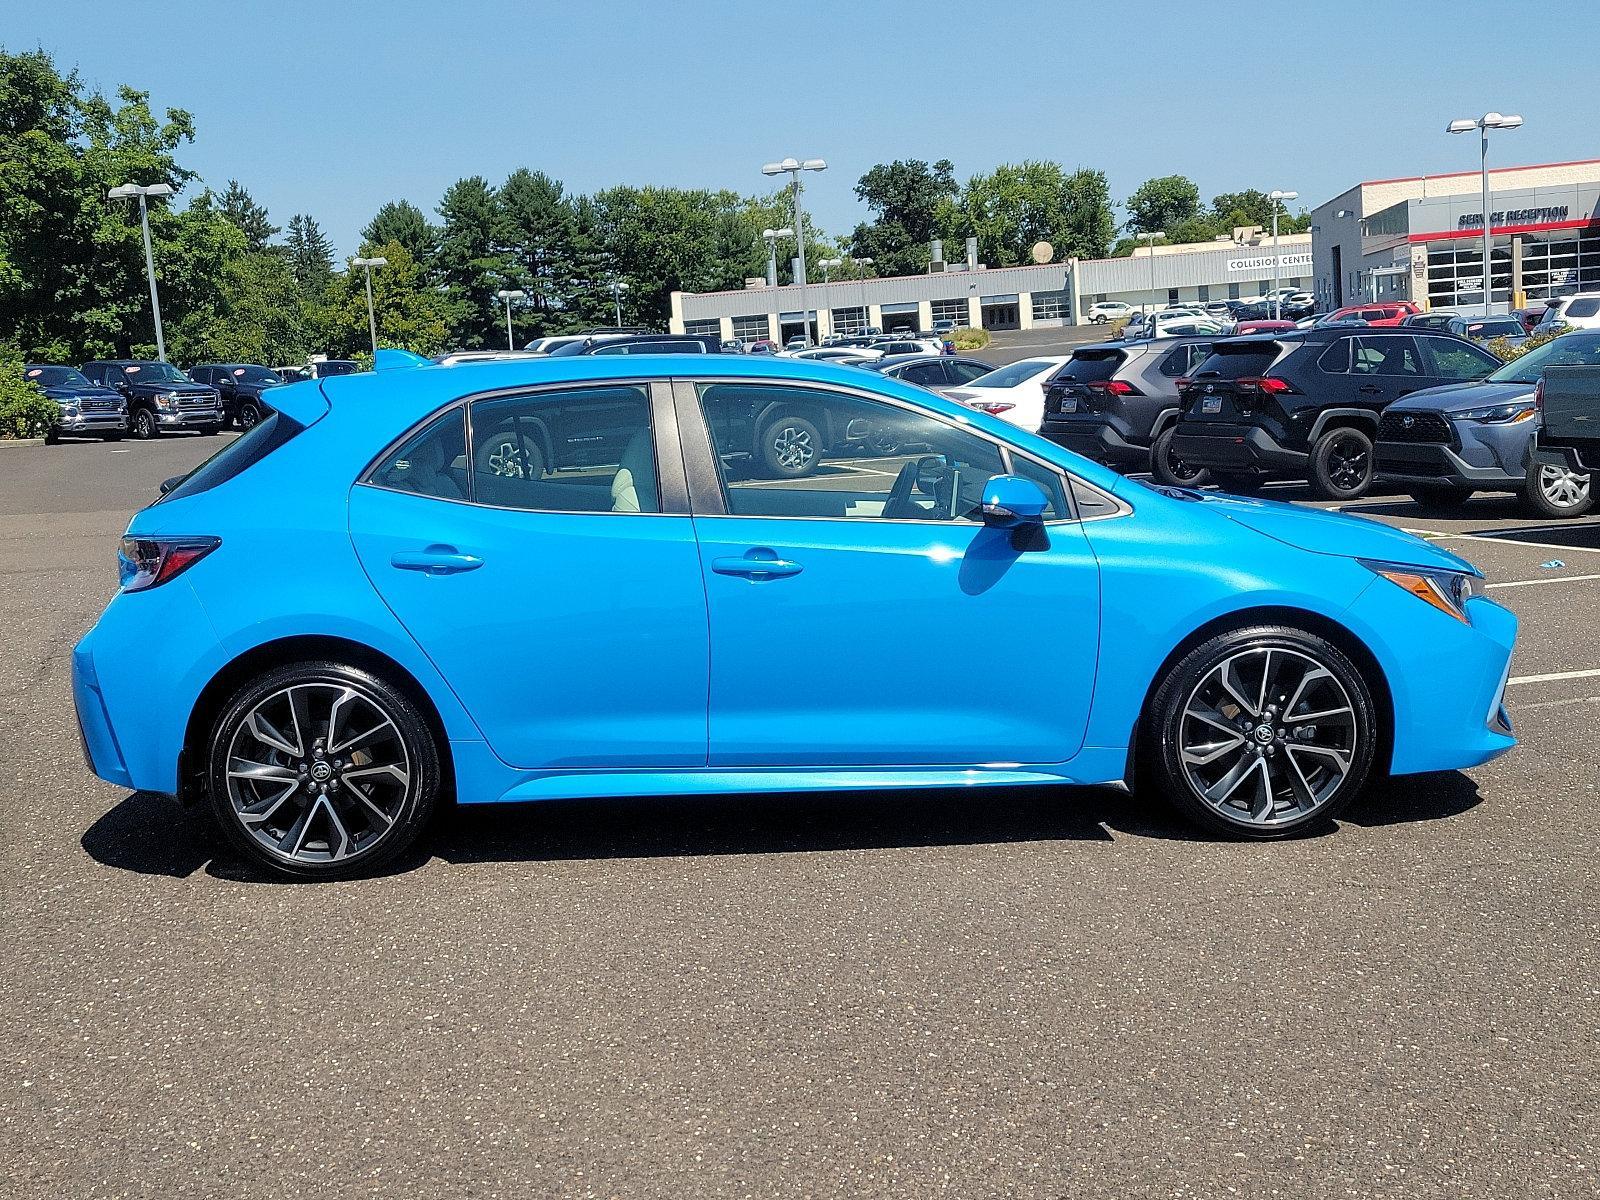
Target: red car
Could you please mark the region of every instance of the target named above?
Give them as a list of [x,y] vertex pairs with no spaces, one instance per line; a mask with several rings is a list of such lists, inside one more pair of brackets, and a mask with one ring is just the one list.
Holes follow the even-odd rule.
[[1346,306],[1330,314],[1326,320],[1332,321],[1348,317],[1357,318],[1371,326],[1399,326],[1407,316],[1419,313],[1421,309],[1414,303],[1407,300]]
[[1298,328],[1294,321],[1265,319],[1242,321],[1236,324],[1233,331],[1237,335],[1284,332]]

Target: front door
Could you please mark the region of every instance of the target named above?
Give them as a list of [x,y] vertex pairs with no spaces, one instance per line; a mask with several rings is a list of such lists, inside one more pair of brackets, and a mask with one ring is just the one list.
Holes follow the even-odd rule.
[[368,577],[468,710],[501,760],[523,768],[655,768],[704,766],[706,758],[707,641],[705,601],[692,523],[684,509],[682,485],[665,489],[658,481],[649,390],[641,384],[612,384],[486,398],[470,404],[472,443],[467,446],[462,408],[449,412],[385,457],[351,493],[351,535]]
[[[708,430],[715,450],[706,457],[713,495],[695,492],[696,527],[711,622],[710,763],[722,766],[923,766],[1065,762],[1081,747],[1094,680],[1100,625],[1098,567],[1080,526],[1071,520],[1063,480],[1053,469],[1008,453],[996,442],[911,406],[813,387],[720,381],[676,391],[680,407],[701,406],[685,442]],[[978,508],[984,482],[1009,469],[1030,474],[1051,491],[1054,511],[1043,535],[1028,541],[980,523]],[[751,415],[757,423],[801,419],[819,432],[824,449],[816,469],[800,477],[768,471],[747,452]]]

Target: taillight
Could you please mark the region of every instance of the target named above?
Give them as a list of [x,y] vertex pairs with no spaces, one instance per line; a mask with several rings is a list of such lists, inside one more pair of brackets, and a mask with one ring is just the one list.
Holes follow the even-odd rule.
[[1093,380],[1086,385],[1089,389],[1111,395],[1123,395],[1136,394],[1136,389],[1124,380]]
[[147,590],[173,579],[220,545],[220,538],[207,536],[147,537],[126,536],[122,539],[118,557],[119,581],[122,591],[129,592]]
[[1253,388],[1267,394],[1278,394],[1291,392],[1295,390],[1284,380],[1273,377],[1246,377],[1236,380],[1236,385],[1241,388]]
[[1535,387],[1534,400],[1535,408],[1542,418],[1544,413],[1544,381],[1542,373]]
[[994,400],[974,400],[966,402],[971,407],[990,414],[1000,414],[1011,410],[1016,406],[1012,403]]

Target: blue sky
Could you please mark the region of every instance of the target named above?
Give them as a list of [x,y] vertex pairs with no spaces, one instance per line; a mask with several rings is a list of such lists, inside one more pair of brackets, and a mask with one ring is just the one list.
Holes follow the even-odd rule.
[[825,157],[831,169],[808,180],[808,208],[829,232],[844,232],[865,215],[851,189],[864,169],[895,158],[952,159],[960,177],[1030,157],[1104,169],[1117,200],[1153,174],[1186,173],[1206,196],[1245,187],[1296,189],[1307,208],[1362,179],[1476,168],[1475,140],[1443,134],[1449,119],[1494,110],[1522,113],[1527,125],[1494,140],[1494,160],[1507,165],[1600,156],[1590,56],[1563,52],[1582,10],[1489,3],[1371,3],[1280,0],[1272,5],[971,2],[750,4],[688,0],[506,2],[154,0],[118,5],[67,0],[7,0],[0,39],[9,51],[41,46],[107,91],[126,81],[196,115],[199,137],[181,160],[217,188],[238,177],[283,225],[294,211],[310,211],[344,252],[354,252],[360,227],[383,201],[403,196],[430,212],[449,182],[476,173],[497,182],[520,165],[544,170],[580,192],[622,182],[764,190],[761,163],[788,154]]

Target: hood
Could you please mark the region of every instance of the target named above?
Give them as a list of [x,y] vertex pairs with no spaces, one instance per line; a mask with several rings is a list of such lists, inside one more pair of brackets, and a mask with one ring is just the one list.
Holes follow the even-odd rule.
[[212,394],[217,391],[213,387],[189,381],[132,381],[128,384],[133,390],[163,393],[173,392],[187,394],[197,393]]
[[1414,410],[1444,412],[1508,403],[1523,399],[1532,399],[1535,385],[1517,382],[1494,383],[1478,381],[1450,384],[1417,391],[1387,406],[1386,411]]
[[55,387],[48,387],[43,389],[49,398],[64,401],[83,399],[99,399],[122,400],[121,394],[114,389],[97,385],[78,387],[67,385]]
[[1199,492],[1202,502],[1216,506],[1217,511],[1246,528],[1277,541],[1313,553],[1346,558],[1360,558],[1418,566],[1479,573],[1469,562],[1415,535],[1366,518],[1283,503]]

